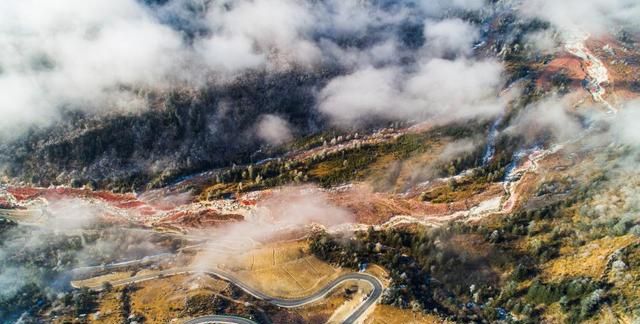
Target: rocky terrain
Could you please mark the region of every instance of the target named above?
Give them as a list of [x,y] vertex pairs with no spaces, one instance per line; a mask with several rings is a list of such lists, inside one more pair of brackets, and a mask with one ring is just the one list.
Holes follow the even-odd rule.
[[[242,323],[389,322],[391,312],[399,322],[556,323],[630,323],[640,319],[639,203],[637,191],[638,135],[635,124],[640,106],[640,30],[636,24],[640,6],[628,2],[480,1],[356,1],[184,0],[150,1],[119,0],[96,10],[79,3],[63,8],[52,5],[53,18],[37,25],[24,14],[42,11],[27,3],[0,9],[0,44],[12,55],[0,55],[0,87],[15,91],[15,99],[0,99],[0,109],[9,119],[0,123],[0,315],[1,322],[153,323],[202,321],[222,314]],[[58,46],[40,40],[58,39]]]

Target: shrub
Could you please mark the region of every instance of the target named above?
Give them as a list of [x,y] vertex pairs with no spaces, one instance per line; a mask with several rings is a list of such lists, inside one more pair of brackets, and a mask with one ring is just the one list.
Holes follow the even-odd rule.
[[581,306],[580,315],[582,318],[586,318],[592,315],[593,313],[599,306],[603,297],[604,291],[601,289],[597,289],[588,296],[581,301]]

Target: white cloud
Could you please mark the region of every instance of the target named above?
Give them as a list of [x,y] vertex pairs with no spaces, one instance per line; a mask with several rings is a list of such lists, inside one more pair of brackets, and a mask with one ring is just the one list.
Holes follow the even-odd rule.
[[401,72],[394,68],[377,69],[369,67],[348,75],[335,78],[320,92],[320,110],[329,115],[339,122],[350,123],[366,116],[390,117],[397,114],[401,114],[402,106],[401,90],[397,88],[401,77]]
[[407,92],[417,99],[434,113],[463,118],[474,116],[492,115],[501,111],[503,107],[498,101],[498,96],[503,84],[502,76],[503,68],[499,62],[489,60],[485,61],[433,59],[422,66],[418,73],[407,81]]
[[424,11],[429,15],[439,16],[444,12],[448,10],[454,9],[473,10],[477,10],[482,8],[486,4],[484,0],[421,0],[417,3],[419,3]]
[[[472,44],[478,37],[477,28],[457,18],[438,21],[433,18],[453,9],[479,9],[485,2],[481,0],[421,1],[419,10],[400,3],[392,9],[367,1],[232,0],[209,3],[196,13],[184,9],[181,0],[176,0],[156,11],[135,0],[75,0],[41,3],[34,0],[0,3],[0,87],[13,95],[0,97],[0,127],[7,135],[32,124],[46,124],[56,120],[60,107],[96,112],[109,111],[136,111],[148,105],[138,93],[140,89],[166,90],[178,86],[199,86],[208,81],[226,80],[249,70],[283,71],[293,68],[313,69],[326,62],[334,62],[355,72],[331,81],[320,93],[320,109],[340,121],[351,121],[367,115],[411,119],[433,115],[470,116],[492,114],[501,109],[501,104],[496,102],[497,88],[501,86],[500,64],[493,61],[475,62],[469,58]],[[401,45],[396,30],[409,19],[424,19],[425,12],[429,19],[425,27],[426,47],[412,53]],[[183,19],[193,16],[193,26],[203,27],[203,31],[188,37],[173,26],[165,24],[172,12]],[[458,58],[458,60],[440,60],[433,57]],[[407,67],[406,58],[418,62]]]
[[633,0],[565,0],[561,1],[553,0],[532,0],[530,1],[524,1],[521,6],[520,11],[523,15],[531,17],[537,17],[550,22],[563,31],[571,31],[578,30],[598,34],[605,33],[614,28],[625,26],[638,29],[638,17],[640,17],[640,2]]
[[438,160],[445,162],[451,161],[451,160],[463,155],[463,154],[470,153],[478,147],[478,143],[472,140],[468,139],[462,139],[447,144],[442,151],[438,157]]
[[333,42],[326,40],[321,40],[319,44],[325,56],[330,58],[348,68],[365,68],[369,66],[382,66],[394,64],[399,64],[400,60],[403,56],[396,40],[391,38],[364,49],[352,48],[345,48],[339,46]]
[[370,67],[359,70],[351,74],[333,79],[319,94],[319,108],[340,123],[353,123],[362,118],[373,117],[411,119],[422,119],[433,116],[449,118],[469,118],[479,116],[489,116],[499,113],[504,107],[504,102],[497,97],[502,85],[502,65],[494,61],[484,61],[432,59],[420,65],[416,71],[407,72],[395,67],[377,69]]
[[[214,246],[221,242],[238,241],[238,238],[261,242],[269,242],[276,239],[282,239],[282,235],[289,235],[298,232],[311,225],[321,225],[327,228],[354,222],[354,217],[348,210],[334,205],[330,200],[326,193],[319,189],[311,186],[299,186],[297,187],[284,187],[273,191],[273,195],[260,201],[244,221],[226,225],[219,229],[214,229],[211,242]],[[205,268],[213,264],[222,263],[229,261],[229,255],[218,248],[205,250],[195,261],[195,267]],[[242,245],[238,244],[235,249],[242,249]],[[250,250],[249,245],[245,249]],[[242,251],[236,253],[240,255]]]
[[555,34],[550,30],[543,30],[536,32],[527,34],[525,37],[525,42],[526,46],[532,46],[536,50],[544,54],[551,54],[557,51],[563,47],[559,44],[558,40]]
[[4,116],[0,121],[1,136],[6,137],[34,124],[46,125],[56,120],[60,107],[96,112],[109,111],[135,111],[147,107],[146,101],[135,93],[139,89],[162,90],[187,84],[196,86],[212,77],[225,80],[230,75],[252,68],[286,69],[293,65],[309,67],[320,59],[319,49],[306,37],[316,21],[310,10],[299,1],[247,0],[231,2],[231,9],[226,11],[220,3],[210,7],[206,21],[211,32],[195,39],[192,46],[181,32],[160,22],[152,10],[136,0],[75,0],[42,3],[34,0],[0,3],[0,88],[12,95],[0,97],[0,112]]
[[612,121],[611,124],[611,131],[616,139],[625,144],[638,147],[640,144],[640,127],[638,127],[638,122],[640,119],[640,100],[635,100],[628,103]]
[[435,21],[429,20],[425,25],[424,33],[426,40],[425,46],[427,51],[430,55],[439,57],[446,56],[468,55],[472,53],[472,47],[474,43],[479,37],[479,32],[475,26],[458,18],[453,19],[447,19],[439,21]]
[[230,72],[258,67],[262,65],[266,62],[266,57],[262,54],[254,50],[251,40],[243,36],[229,37],[231,36],[220,36],[216,35],[209,38],[201,40],[194,45],[196,49],[207,64],[218,70]]
[[268,143],[274,145],[280,145],[292,139],[292,136],[289,125],[286,121],[279,117],[271,114],[266,114],[260,118],[256,128],[257,136]]
[[132,0],[116,0],[107,2],[92,0],[71,0],[64,3],[51,2],[43,3],[31,0],[16,2],[3,2],[0,6],[0,88],[12,91],[13,95],[0,97],[0,111],[5,117],[0,122],[0,130],[15,130],[14,126],[22,126],[37,122],[46,122],[55,117],[57,108],[69,104],[91,110],[125,103],[125,108],[130,110],[133,102],[127,91],[120,90],[123,85],[164,87],[171,83],[170,78],[181,78],[176,65],[185,54],[181,36],[171,29],[154,21],[145,9]]
[[[250,46],[246,47],[247,53],[234,52],[226,53],[233,60],[233,55],[250,56],[254,52],[253,45],[257,51],[266,55],[275,55],[275,63],[282,60],[299,64],[310,66],[317,62],[320,56],[320,50],[308,38],[316,22],[309,7],[305,6],[305,2],[289,0],[240,0],[214,4],[208,13],[207,20],[211,29],[222,36],[230,43],[245,43],[249,41]],[[225,53],[219,51],[216,55],[224,55]],[[206,39],[202,41],[206,43],[212,41]]]
[[582,129],[576,115],[572,115],[569,110],[572,106],[572,100],[570,96],[560,97],[550,97],[525,108],[518,116],[507,131],[521,134],[531,141],[535,141],[542,136],[552,135],[557,141],[564,141],[574,139],[578,136]]

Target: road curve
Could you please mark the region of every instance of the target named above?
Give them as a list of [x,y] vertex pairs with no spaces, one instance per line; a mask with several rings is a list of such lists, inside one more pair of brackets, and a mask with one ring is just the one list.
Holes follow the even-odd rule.
[[[335,279],[316,292],[306,297],[294,299],[287,299],[270,296],[244,283],[232,274],[219,269],[200,270],[192,268],[176,268],[178,269],[165,270],[150,274],[112,281],[110,283],[114,286],[119,286],[151,280],[157,279],[161,277],[193,273],[203,273],[215,276],[219,278],[232,283],[247,293],[258,299],[266,301],[274,305],[285,308],[294,308],[303,306],[314,302],[324,298],[341,284],[350,281],[364,281],[372,287],[372,290],[366,298],[342,323],[348,324],[355,323],[379,298],[382,294],[383,286],[379,279],[371,275],[364,273],[352,273],[343,275]],[[186,322],[189,323],[211,323],[211,318],[222,318],[216,315],[212,315],[191,320],[196,322]],[[230,317],[225,319],[228,322],[221,323],[254,323],[243,318]],[[94,290],[102,290],[102,285],[87,287]],[[79,288],[78,284],[72,283],[72,287]],[[234,318],[239,321],[231,322]],[[214,320],[213,323],[219,323]]]
[[241,317],[225,315],[207,315],[190,320],[185,322],[184,324],[201,324],[210,323],[231,324],[257,324],[257,322]]

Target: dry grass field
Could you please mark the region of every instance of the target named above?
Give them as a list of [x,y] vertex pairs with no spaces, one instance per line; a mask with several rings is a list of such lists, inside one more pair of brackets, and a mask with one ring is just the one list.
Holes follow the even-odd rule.
[[[133,291],[129,293],[131,314],[144,314],[145,322],[150,324],[181,323],[184,315],[185,302],[188,298],[199,294],[214,295],[221,293],[228,287],[228,283],[224,281],[215,279],[206,275],[179,275],[138,283]],[[98,301],[97,311],[87,316],[87,323],[116,324],[127,322],[121,315],[123,305],[122,296],[123,287],[118,287],[109,292],[102,292]],[[76,321],[72,318],[66,317],[57,319],[56,323],[69,323]],[[123,273],[115,273],[110,279],[119,279]],[[109,276],[102,276],[103,279]]]
[[134,273],[131,271],[127,271],[123,272],[115,272],[82,280],[71,281],[73,285],[79,287],[98,287],[105,282],[118,280],[125,279],[131,277]]
[[168,323],[172,320],[180,317],[182,311],[187,297],[203,293],[212,294],[221,293],[228,285],[226,282],[212,278],[206,275],[200,275],[192,276],[186,275],[169,277],[140,284],[140,288],[131,294],[131,307],[132,313],[144,314],[146,318],[146,323]]
[[590,277],[596,279],[603,275],[608,261],[608,257],[617,250],[623,248],[639,241],[638,238],[632,235],[617,237],[607,237],[591,242],[572,251],[563,251],[564,255],[546,264],[543,270],[543,275],[547,278],[555,280],[570,277]]
[[235,257],[229,258],[226,263],[226,268],[236,273],[239,278],[258,289],[268,294],[279,297],[288,298],[302,297],[310,294],[341,274],[341,270],[334,268],[318,259],[307,251],[307,242],[285,242],[283,243],[272,244]]
[[343,285],[335,290],[327,296],[327,298],[321,301],[293,310],[303,317],[307,323],[326,323],[333,317],[335,312],[348,301],[343,291],[345,285]]
[[[296,298],[310,295],[346,271],[332,266],[318,259],[309,252],[307,243],[302,241],[269,244],[242,254],[229,256],[221,267],[228,271],[234,272],[239,279],[256,288],[270,295],[286,298]],[[138,283],[135,289],[129,293],[131,314],[144,314],[146,323],[177,323],[185,319],[185,301],[197,295],[225,295],[229,286],[227,282],[203,275],[184,275],[170,276]],[[358,287],[357,292],[349,296],[345,294],[346,288],[354,289],[353,283],[345,283],[338,287],[324,299],[291,311],[302,317],[308,323],[340,322],[360,303],[365,293],[371,289],[367,286]],[[121,323],[126,320],[121,315],[123,306],[122,293],[124,287],[117,287],[109,292],[102,292],[99,300],[98,313],[88,314],[88,323]],[[133,272],[118,272],[76,282],[86,286],[100,286],[104,281],[118,280],[132,276]],[[377,267],[373,267],[368,271],[384,280],[386,276],[384,269]],[[141,270],[136,274],[143,275],[152,273],[156,270]],[[60,323],[74,320],[65,317]]]
[[366,324],[434,324],[447,323],[446,321],[434,315],[428,314],[424,314],[420,312],[414,312],[408,309],[402,309],[387,305],[377,305],[372,314],[363,322]]

